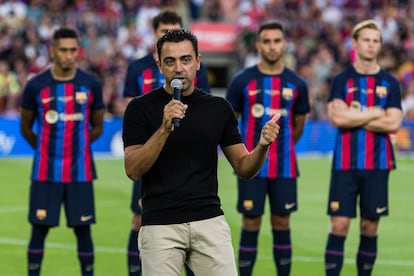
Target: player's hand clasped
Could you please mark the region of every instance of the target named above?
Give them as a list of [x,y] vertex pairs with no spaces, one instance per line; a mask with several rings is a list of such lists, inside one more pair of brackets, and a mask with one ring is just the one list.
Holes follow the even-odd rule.
[[280,126],[277,123],[281,115],[280,113],[277,113],[266,123],[262,129],[259,144],[266,147],[273,143],[276,139],[279,133]]
[[164,107],[163,125],[168,132],[172,132],[174,130],[174,126],[172,122],[173,118],[183,119],[185,116],[186,111],[188,107],[188,105],[187,104],[183,104],[181,101],[173,99]]

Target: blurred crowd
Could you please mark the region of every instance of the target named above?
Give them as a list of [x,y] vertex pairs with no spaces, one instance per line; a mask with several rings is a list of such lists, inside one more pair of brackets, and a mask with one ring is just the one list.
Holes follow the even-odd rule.
[[400,80],[403,99],[403,109],[406,121],[414,119],[414,0],[408,0],[358,0],[196,0],[17,0],[0,0],[0,116],[18,117],[21,93],[26,81],[30,76],[43,70],[50,64],[48,49],[52,32],[61,25],[77,28],[81,38],[81,49],[79,61],[79,67],[98,75],[103,82],[104,96],[108,117],[122,117],[125,106],[122,97],[122,87],[128,63],[134,59],[141,57],[153,49],[154,41],[151,31],[151,19],[162,9],[169,7],[178,11],[183,16],[185,27],[194,21],[227,22],[237,25],[237,46],[234,51],[234,72],[258,61],[254,45],[256,29],[261,22],[271,19],[281,21],[285,27],[289,44],[286,56],[288,66],[297,71],[308,83],[312,108],[310,119],[317,120],[326,120],[326,104],[331,78],[351,62],[353,54],[351,44],[351,29],[356,22],[368,18],[374,18],[382,27],[384,44],[379,63]]

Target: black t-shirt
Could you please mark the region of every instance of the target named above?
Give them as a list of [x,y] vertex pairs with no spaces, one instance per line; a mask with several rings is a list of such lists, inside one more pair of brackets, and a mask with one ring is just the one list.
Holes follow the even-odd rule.
[[[157,160],[149,171],[142,178],[142,225],[149,225],[181,223],[211,218],[222,214],[218,192],[217,164],[218,160],[218,145],[222,148],[242,142],[233,110],[228,102],[224,98],[212,96],[197,89],[190,96],[182,97],[182,102],[189,105],[185,118],[181,120],[180,127],[175,129],[169,136]],[[140,97],[134,98],[127,107],[124,117],[123,130],[123,139],[125,147],[138,144],[144,144],[161,125],[164,107],[172,98],[162,87]]]

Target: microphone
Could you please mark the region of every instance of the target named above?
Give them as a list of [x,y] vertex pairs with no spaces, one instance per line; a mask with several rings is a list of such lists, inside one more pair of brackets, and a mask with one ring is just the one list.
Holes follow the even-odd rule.
[[[181,101],[181,95],[182,85],[182,81],[178,79],[173,79],[170,84],[170,86],[173,91],[173,99],[175,99]],[[179,127],[180,125],[180,119],[178,118],[173,118],[173,121],[174,127]]]

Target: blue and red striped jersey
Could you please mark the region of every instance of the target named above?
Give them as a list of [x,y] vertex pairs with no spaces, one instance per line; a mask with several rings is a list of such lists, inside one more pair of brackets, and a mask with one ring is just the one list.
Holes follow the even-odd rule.
[[[147,93],[154,89],[161,87],[165,84],[165,78],[161,73],[157,65],[152,53],[133,61],[129,64],[124,85],[123,97],[134,97],[142,95]],[[204,91],[210,93],[210,88],[208,82],[207,74],[207,70],[203,63],[201,63],[200,68],[197,72],[196,77],[194,81],[195,86]]]
[[234,76],[228,87],[226,98],[232,104],[234,111],[241,114],[240,127],[242,137],[249,151],[253,150],[260,138],[261,130],[266,122],[276,113],[280,112],[282,116],[279,121],[280,131],[277,141],[270,146],[265,162],[257,176],[264,178],[296,178],[299,174],[295,150],[293,120],[295,114],[307,114],[310,110],[307,84],[303,79],[291,70],[286,67],[280,75],[267,75],[260,72],[257,66],[248,68]]
[[104,108],[101,83],[96,77],[81,70],[77,70],[74,79],[67,81],[58,81],[53,78],[49,69],[29,80],[23,91],[22,107],[34,111],[36,115],[37,146],[35,152],[32,171],[32,179],[38,181],[46,181],[70,183],[91,181],[96,178],[96,173],[91,149],[90,134],[90,118],[91,110]]
[[[333,169],[338,170],[351,170],[355,169],[360,170],[390,170],[395,168],[395,159],[392,145],[389,133],[381,133],[369,131],[362,127],[357,127],[349,129],[338,128],[336,137],[333,161]],[[384,70],[380,70],[376,75],[362,75],[356,72],[355,67],[351,66],[338,74],[333,80],[329,100],[330,101],[336,98],[344,100],[350,108],[359,111],[370,107],[377,106],[383,109],[392,108],[397,108],[401,109],[401,97],[400,86],[397,80],[389,73]]]

